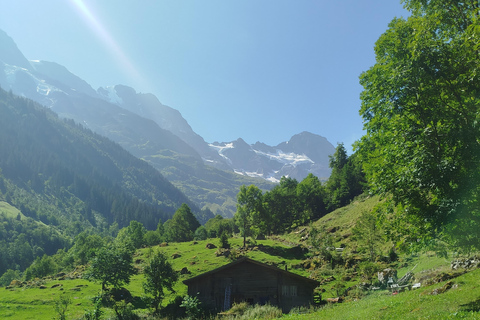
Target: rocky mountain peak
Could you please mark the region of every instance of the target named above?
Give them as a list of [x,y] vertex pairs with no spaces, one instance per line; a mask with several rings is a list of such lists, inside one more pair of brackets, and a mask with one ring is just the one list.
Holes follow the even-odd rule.
[[30,69],[30,65],[28,61],[21,52],[18,48],[16,44],[11,37],[7,35],[4,31],[0,30],[0,61],[2,61],[6,64],[19,67],[26,69]]

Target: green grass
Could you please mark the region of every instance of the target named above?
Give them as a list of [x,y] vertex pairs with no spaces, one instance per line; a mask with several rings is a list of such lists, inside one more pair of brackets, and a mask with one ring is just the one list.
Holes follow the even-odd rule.
[[[394,296],[387,291],[371,293],[357,301],[346,302],[336,305],[327,305],[316,311],[301,315],[295,314],[284,315],[280,318],[289,319],[446,319],[455,318],[479,319],[480,301],[480,270],[475,270],[452,280],[455,286],[443,294],[429,295],[434,289],[442,287],[445,282],[403,293]],[[55,316],[54,303],[60,295],[67,294],[71,296],[72,302],[67,312],[69,319],[79,319],[88,310],[93,310],[92,298],[100,293],[100,285],[81,279],[73,280],[45,280],[46,289],[32,288],[0,289],[0,319],[51,319]],[[304,250],[299,249],[298,244],[305,243],[299,240],[308,233],[308,227],[299,227],[291,233],[249,243],[250,250],[242,251],[243,238],[237,237],[228,239],[233,251],[241,252],[252,259],[281,267],[287,266],[289,271],[307,277],[314,275],[321,279],[333,274],[338,279],[320,286],[327,291],[322,294],[322,298],[335,297],[334,286],[341,282],[348,287],[363,281],[359,275],[355,275],[348,282],[340,279],[346,272],[342,269],[331,270],[324,266],[320,268],[299,268],[309,256]],[[137,250],[134,258],[136,266],[141,273],[143,264],[148,260],[148,254],[153,250],[158,250],[164,253],[177,272],[186,267],[190,274],[181,275],[174,288],[176,292],[167,294],[163,302],[164,307],[173,301],[178,296],[184,296],[188,290],[182,281],[230,263],[229,259],[215,254],[220,246],[220,239],[209,239],[203,241],[176,243]],[[317,226],[324,225],[326,229],[336,229],[333,233],[337,245],[345,244],[347,254],[349,247],[355,246],[355,242],[350,238],[351,229],[362,212],[373,209],[379,202],[378,196],[356,200],[350,205],[333,212],[313,224]],[[452,258],[440,258],[430,252],[415,255],[401,256],[395,267],[399,278],[412,269],[417,280],[427,275],[449,272],[449,264]],[[131,278],[131,283],[125,286],[138,301],[144,296],[142,285],[144,276],[140,273]],[[0,203],[0,211],[16,216],[16,212],[4,203]],[[146,314],[150,311],[138,303],[136,313]],[[380,251],[385,252],[391,244],[379,244]],[[113,314],[111,309],[103,308],[106,319]],[[207,243],[212,243],[218,247],[210,250],[206,248]],[[54,284],[61,284],[61,287],[52,288]]]
[[[22,288],[6,289],[0,288],[0,314],[2,319],[51,319],[55,315],[54,308],[54,301],[62,294],[69,294],[73,300],[68,310],[68,319],[78,319],[88,310],[93,310],[93,303],[91,299],[99,294],[101,285],[81,279],[74,280],[45,280],[46,289],[32,288]],[[219,249],[206,249],[207,243],[212,243],[219,247],[220,243],[219,239],[210,239],[196,242],[172,243],[164,247],[157,246],[138,250],[134,257],[137,262],[136,266],[140,272],[143,264],[148,260],[148,254],[150,250],[158,250],[163,252],[168,258],[175,270],[179,271],[186,266],[190,274],[181,275],[174,288],[176,293],[167,293],[163,302],[164,306],[173,301],[177,295],[184,296],[187,292],[187,286],[183,284],[184,280],[219,267],[231,262],[230,260],[222,256],[216,257],[215,252]],[[282,242],[268,239],[266,240],[258,240],[251,250],[244,253],[249,257],[265,263],[291,266],[299,263],[303,260],[303,255]],[[135,298],[140,298],[144,296],[142,285],[144,276],[140,273],[132,277],[130,283],[125,286]],[[243,244],[243,238],[230,238],[229,242],[233,249],[239,249]],[[304,276],[308,276],[308,272],[301,270],[290,270]],[[135,312],[146,313],[149,311],[141,309]],[[55,284],[61,284],[61,287],[50,288]],[[178,258],[171,258],[175,254],[180,254]],[[271,252],[278,255],[271,255],[263,251]],[[111,310],[104,308],[104,310],[111,314]]]
[[8,203],[3,201],[0,201],[0,214],[2,214],[4,215],[8,218],[16,218],[19,213],[22,220],[26,218],[18,209],[12,206]]
[[[64,280],[63,281],[53,280],[44,282],[46,289],[34,288],[20,288],[6,289],[2,288],[0,291],[0,314],[3,319],[52,319],[55,314],[54,309],[54,302],[61,295],[65,294],[71,296],[72,302],[67,312],[69,318],[80,318],[84,313],[86,309],[93,309],[93,305],[91,298],[97,295],[100,289],[100,286],[82,279]],[[62,285],[54,288],[51,287],[56,284]]]
[[284,315],[282,319],[308,320],[313,319],[461,319],[480,319],[480,284],[478,280],[480,277],[480,268],[452,280],[455,286],[443,294],[431,295],[432,291],[437,288],[441,288],[447,282],[442,282],[431,286],[422,288],[393,295],[386,291],[375,293],[370,295],[363,299],[357,301],[334,305],[326,306],[311,314],[299,315]]

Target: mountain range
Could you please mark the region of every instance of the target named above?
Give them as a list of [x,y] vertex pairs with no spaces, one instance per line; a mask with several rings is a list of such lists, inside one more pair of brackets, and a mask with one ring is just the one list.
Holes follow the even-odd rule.
[[322,179],[326,179],[330,175],[329,156],[335,152],[334,146],[323,137],[307,132],[303,132],[276,146],[269,146],[260,142],[250,145],[240,138],[234,141],[208,143],[200,135],[196,134],[178,110],[162,104],[152,93],[136,93],[135,89],[122,85],[108,86],[94,89],[84,80],[71,73],[65,67],[53,62],[26,59],[13,40],[4,32],[0,30],[0,87],[17,95],[31,99],[54,111],[62,118],[71,119],[96,133],[114,141],[138,158],[145,160],[155,168],[169,181],[180,190],[200,208],[209,210],[216,215],[231,216],[235,211],[235,198],[240,186],[254,184],[265,190],[270,189],[283,175],[301,180],[311,173]]

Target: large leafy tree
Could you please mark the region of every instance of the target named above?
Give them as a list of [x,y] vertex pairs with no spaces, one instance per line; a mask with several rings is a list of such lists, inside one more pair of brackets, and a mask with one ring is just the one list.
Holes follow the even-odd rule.
[[255,225],[255,229],[259,230],[260,232],[264,230],[266,221],[265,218],[265,212],[263,206],[263,195],[261,190],[254,185],[247,186],[242,185],[238,194],[237,195],[237,211],[234,216],[235,222],[239,228],[244,239],[244,248],[246,245],[246,237],[251,235],[253,225]]
[[155,313],[158,313],[161,302],[164,296],[164,289],[174,292],[173,285],[178,281],[178,274],[173,269],[172,265],[168,261],[165,255],[161,251],[156,251],[148,261],[144,268],[144,273],[145,279],[143,286],[145,293],[150,295],[153,297],[152,301],[152,305],[155,310]]
[[396,204],[401,204],[402,214],[422,230],[423,241],[442,234],[449,242],[465,249],[480,248],[480,239],[476,236],[480,222],[479,202],[480,192],[480,143],[479,117],[480,105],[480,52],[480,28],[479,19],[480,6],[478,1],[408,0],[403,2],[412,15],[407,19],[397,18],[390,23],[387,31],[380,37],[375,46],[376,64],[361,75],[360,81],[364,88],[360,113],[364,120],[366,133],[357,146],[368,178],[374,190],[381,193],[391,194]]
[[165,228],[166,236],[169,241],[179,242],[183,242],[193,240],[193,236],[195,231],[200,225],[200,224],[193,214],[189,206],[185,203],[177,210],[172,218],[166,222],[168,227],[169,228]]
[[312,220],[316,220],[320,218],[326,214],[326,192],[324,187],[318,178],[311,173],[297,185],[296,189],[299,205],[303,213],[300,217],[301,217],[301,221],[299,221],[300,224],[304,224]]
[[112,244],[103,247],[97,251],[96,255],[93,259],[89,268],[86,273],[87,279],[101,283],[102,287],[102,290],[106,290],[108,284],[116,288],[120,287],[124,284],[128,284],[132,275],[136,273],[133,263],[133,252],[130,248]]
[[144,237],[147,231],[143,224],[140,222],[132,220],[128,226],[120,230],[117,236],[116,240],[121,243],[125,243],[130,242],[133,247],[137,249],[141,248],[144,243]]

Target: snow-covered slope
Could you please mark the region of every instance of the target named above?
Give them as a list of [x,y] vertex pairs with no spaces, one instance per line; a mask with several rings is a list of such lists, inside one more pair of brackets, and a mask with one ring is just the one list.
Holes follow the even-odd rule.
[[225,163],[236,173],[253,177],[260,177],[269,181],[278,182],[282,176],[292,177],[300,181],[310,173],[315,175],[320,178],[328,178],[331,172],[329,165],[329,156],[335,152],[335,147],[323,137],[307,132],[303,132],[292,137],[288,142],[284,142],[274,147],[258,142],[252,145],[248,145],[242,138],[232,142],[216,143],[209,144],[222,158]]

